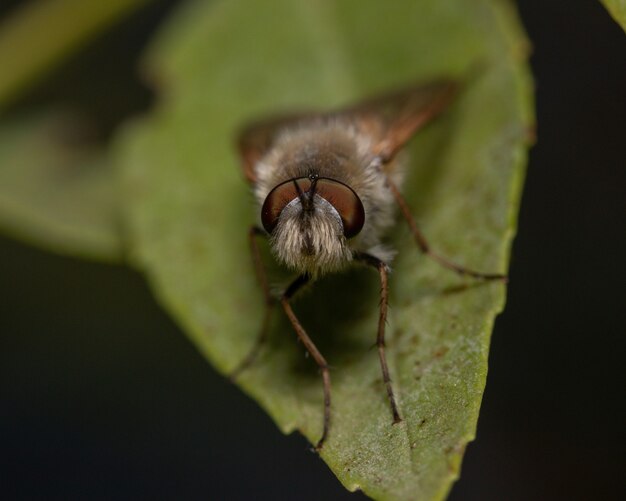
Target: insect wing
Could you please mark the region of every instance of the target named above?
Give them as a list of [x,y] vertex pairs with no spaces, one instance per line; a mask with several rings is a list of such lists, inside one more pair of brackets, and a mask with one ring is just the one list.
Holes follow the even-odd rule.
[[354,123],[366,133],[374,137],[375,142],[373,154],[380,156],[383,164],[390,162],[404,145],[412,138],[414,134],[445,110],[456,94],[459,86],[454,80],[440,80],[411,87],[371,99],[344,111],[343,115],[351,117]]

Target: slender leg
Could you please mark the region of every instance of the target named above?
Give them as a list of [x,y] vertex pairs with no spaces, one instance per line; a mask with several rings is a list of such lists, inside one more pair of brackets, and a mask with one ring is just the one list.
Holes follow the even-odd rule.
[[404,198],[401,194],[396,186],[388,176],[387,179],[387,184],[408,224],[416,242],[421,251],[436,261],[442,266],[452,270],[461,275],[466,275],[474,278],[486,280],[498,280],[507,281],[507,276],[502,274],[484,273],[469,269],[457,264],[438,254],[432,251],[429,244],[417,225]]
[[281,298],[281,303],[298,337],[319,367],[322,374],[324,394],[324,413],[323,430],[322,435],[314,449],[318,451],[321,449],[327,437],[330,424],[330,411],[331,401],[330,390],[331,384],[328,364],[315,345],[309,337],[297,318],[292,309],[290,304],[290,300],[296,293],[296,292],[310,281],[310,277],[305,274],[298,277],[287,289]]
[[230,376],[231,381],[235,381],[243,371],[251,366],[254,362],[267,339],[271,317],[273,311],[274,301],[270,292],[266,273],[262,261],[261,256],[256,237],[261,236],[265,236],[265,232],[256,226],[252,226],[249,230],[248,235],[251,254],[257,280],[263,292],[265,307],[265,311],[260,330],[255,343],[247,355],[231,373]]
[[394,425],[402,421],[398,410],[386,359],[385,348],[385,333],[388,303],[388,266],[381,260],[369,254],[365,253],[357,252],[354,258],[364,263],[377,269],[379,273],[381,285],[380,294],[380,308],[377,337],[377,345],[383,378],[392,411]]

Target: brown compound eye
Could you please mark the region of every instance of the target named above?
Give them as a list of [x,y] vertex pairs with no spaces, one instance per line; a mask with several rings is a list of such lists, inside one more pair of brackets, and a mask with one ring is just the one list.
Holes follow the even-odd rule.
[[316,188],[316,193],[332,205],[337,211],[341,218],[343,225],[343,233],[346,238],[351,238],[357,235],[361,230],[365,221],[365,212],[361,201],[357,194],[348,186],[338,181],[327,178],[320,178],[317,183]]
[[355,236],[362,230],[365,219],[365,212],[361,201],[356,193],[348,186],[338,181],[327,178],[307,178],[290,179],[282,183],[271,190],[264,202],[261,215],[263,225],[268,233],[272,233],[278,222],[281,212],[290,202],[299,197],[300,193],[309,194],[314,179],[314,193],[323,198],[333,206],[342,220],[344,236],[349,239]]
[[298,190],[295,183],[297,183],[303,193],[309,190],[311,182],[308,178],[300,178],[298,179],[291,179],[280,184],[273,188],[267,196],[262,207],[261,216],[262,223],[265,229],[268,233],[272,233],[278,222],[280,214],[287,204],[288,204],[299,196]]

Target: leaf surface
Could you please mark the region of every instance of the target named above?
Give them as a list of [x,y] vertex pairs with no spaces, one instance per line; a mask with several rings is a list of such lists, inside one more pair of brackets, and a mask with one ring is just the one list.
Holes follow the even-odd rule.
[[[208,359],[226,375],[239,363],[253,344],[263,315],[262,295],[256,283],[247,243],[247,228],[258,220],[249,188],[243,180],[234,146],[235,131],[251,119],[268,114],[314,108],[329,109],[390,88],[443,75],[472,76],[450,110],[411,142],[412,162],[404,192],[434,249],[473,268],[494,272],[505,272],[515,227],[530,131],[533,124],[527,42],[508,2],[449,0],[400,0],[383,4],[373,1],[194,1],[176,20],[154,46],[146,69],[165,97],[156,113],[130,128],[118,144],[133,251],[161,300]],[[390,282],[391,292],[387,347],[390,366],[404,421],[393,427],[374,345],[376,335],[378,292],[377,274],[361,267],[322,280],[295,302],[295,311],[332,367],[333,411],[330,435],[321,455],[348,490],[359,489],[379,499],[441,499],[456,479],[465,445],[473,438],[486,377],[489,340],[494,318],[504,305],[504,284],[467,282],[418,253],[406,227],[399,223],[388,239],[398,252]],[[276,310],[269,342],[256,364],[241,376],[240,386],[263,406],[284,432],[298,430],[315,443],[322,427],[322,383],[314,365],[304,354],[283,314]],[[272,266],[272,282],[284,287],[286,274]]]
[[621,26],[624,31],[626,31],[626,0],[600,0],[606,8],[617,23]]
[[6,232],[26,241],[61,253],[104,260],[119,260],[122,255],[122,237],[118,218],[117,187],[115,172],[104,149],[78,138],[86,132],[85,122],[64,112],[50,111],[28,116],[2,120],[0,124],[0,227]]

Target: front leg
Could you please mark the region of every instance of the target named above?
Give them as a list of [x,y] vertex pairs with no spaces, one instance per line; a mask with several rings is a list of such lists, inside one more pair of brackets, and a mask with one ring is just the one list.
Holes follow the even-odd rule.
[[305,274],[298,277],[286,290],[281,298],[281,303],[285,312],[291,323],[298,337],[319,367],[322,374],[324,393],[324,413],[323,430],[322,435],[315,448],[318,452],[321,449],[328,435],[330,424],[331,394],[330,391],[331,387],[329,367],[325,359],[321,354],[304,329],[292,309],[290,303],[291,298],[304,286],[311,281],[309,275]]
[[385,347],[385,335],[388,304],[388,273],[389,269],[386,263],[373,255],[357,251],[354,255],[355,259],[378,270],[381,284],[380,293],[380,302],[379,318],[377,336],[377,345],[379,357],[383,378],[391,408],[393,419],[393,424],[400,423],[402,419],[399,413],[393,389],[386,358]]

